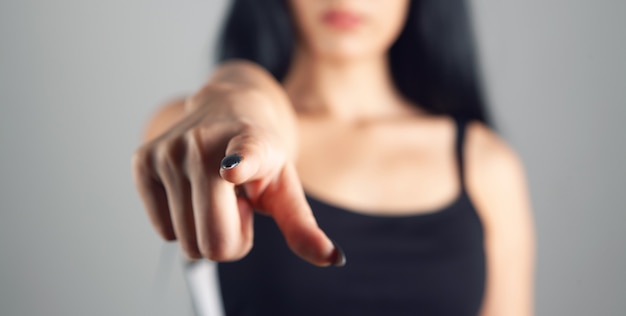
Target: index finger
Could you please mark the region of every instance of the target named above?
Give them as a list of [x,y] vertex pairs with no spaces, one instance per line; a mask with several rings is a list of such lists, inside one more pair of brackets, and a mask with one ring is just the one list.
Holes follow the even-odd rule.
[[294,167],[290,163],[286,165],[275,180],[269,184],[260,197],[261,207],[273,217],[285,238],[290,249],[304,260],[319,266],[343,266],[346,260],[343,252],[319,227],[307,202],[301,185]]

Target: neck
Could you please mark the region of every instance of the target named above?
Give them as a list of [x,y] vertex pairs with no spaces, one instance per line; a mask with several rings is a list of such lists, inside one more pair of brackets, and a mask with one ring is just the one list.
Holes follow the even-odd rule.
[[297,111],[306,114],[322,115],[337,119],[354,121],[393,116],[402,115],[414,110],[396,89],[391,75],[386,56],[375,56],[357,59],[342,60],[319,58],[298,50],[295,55],[290,70],[284,80],[283,84]]

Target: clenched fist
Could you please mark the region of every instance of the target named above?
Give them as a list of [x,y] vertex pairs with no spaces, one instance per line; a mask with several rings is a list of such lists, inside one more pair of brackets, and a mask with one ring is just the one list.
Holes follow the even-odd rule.
[[155,229],[165,240],[177,240],[188,257],[195,259],[203,257],[216,261],[233,261],[244,257],[253,246],[253,212],[258,211],[273,217],[283,234],[290,248],[303,259],[319,266],[342,265],[345,259],[342,253],[318,226],[308,205],[300,182],[292,161],[293,141],[296,137],[295,116],[289,106],[276,104],[287,100],[259,90],[229,85],[208,85],[180,106],[179,120],[157,137],[150,140],[137,149],[132,160],[132,170],[135,183],[144,206]]

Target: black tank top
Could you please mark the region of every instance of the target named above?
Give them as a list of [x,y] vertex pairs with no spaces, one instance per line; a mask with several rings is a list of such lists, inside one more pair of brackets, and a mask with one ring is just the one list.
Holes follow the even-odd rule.
[[455,149],[461,190],[456,199],[447,206],[434,212],[424,214],[393,216],[366,215],[328,204],[311,196],[307,197],[320,227],[344,249],[348,263],[342,268],[313,266],[294,255],[288,248],[278,228],[270,217],[255,215],[254,223],[255,237],[253,250],[243,259],[236,262],[217,264],[224,307],[227,315],[342,315],[476,315],[480,310],[485,284],[485,261],[482,224],[465,190],[463,171],[463,147],[466,121],[456,118],[457,130]]

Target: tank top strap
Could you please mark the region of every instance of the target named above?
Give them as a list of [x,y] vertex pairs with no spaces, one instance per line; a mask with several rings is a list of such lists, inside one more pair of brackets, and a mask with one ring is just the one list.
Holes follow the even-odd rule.
[[465,183],[464,152],[464,148],[466,129],[467,124],[468,120],[466,118],[458,116],[454,116],[454,118],[456,125],[455,154],[457,169],[461,192],[465,192]]

